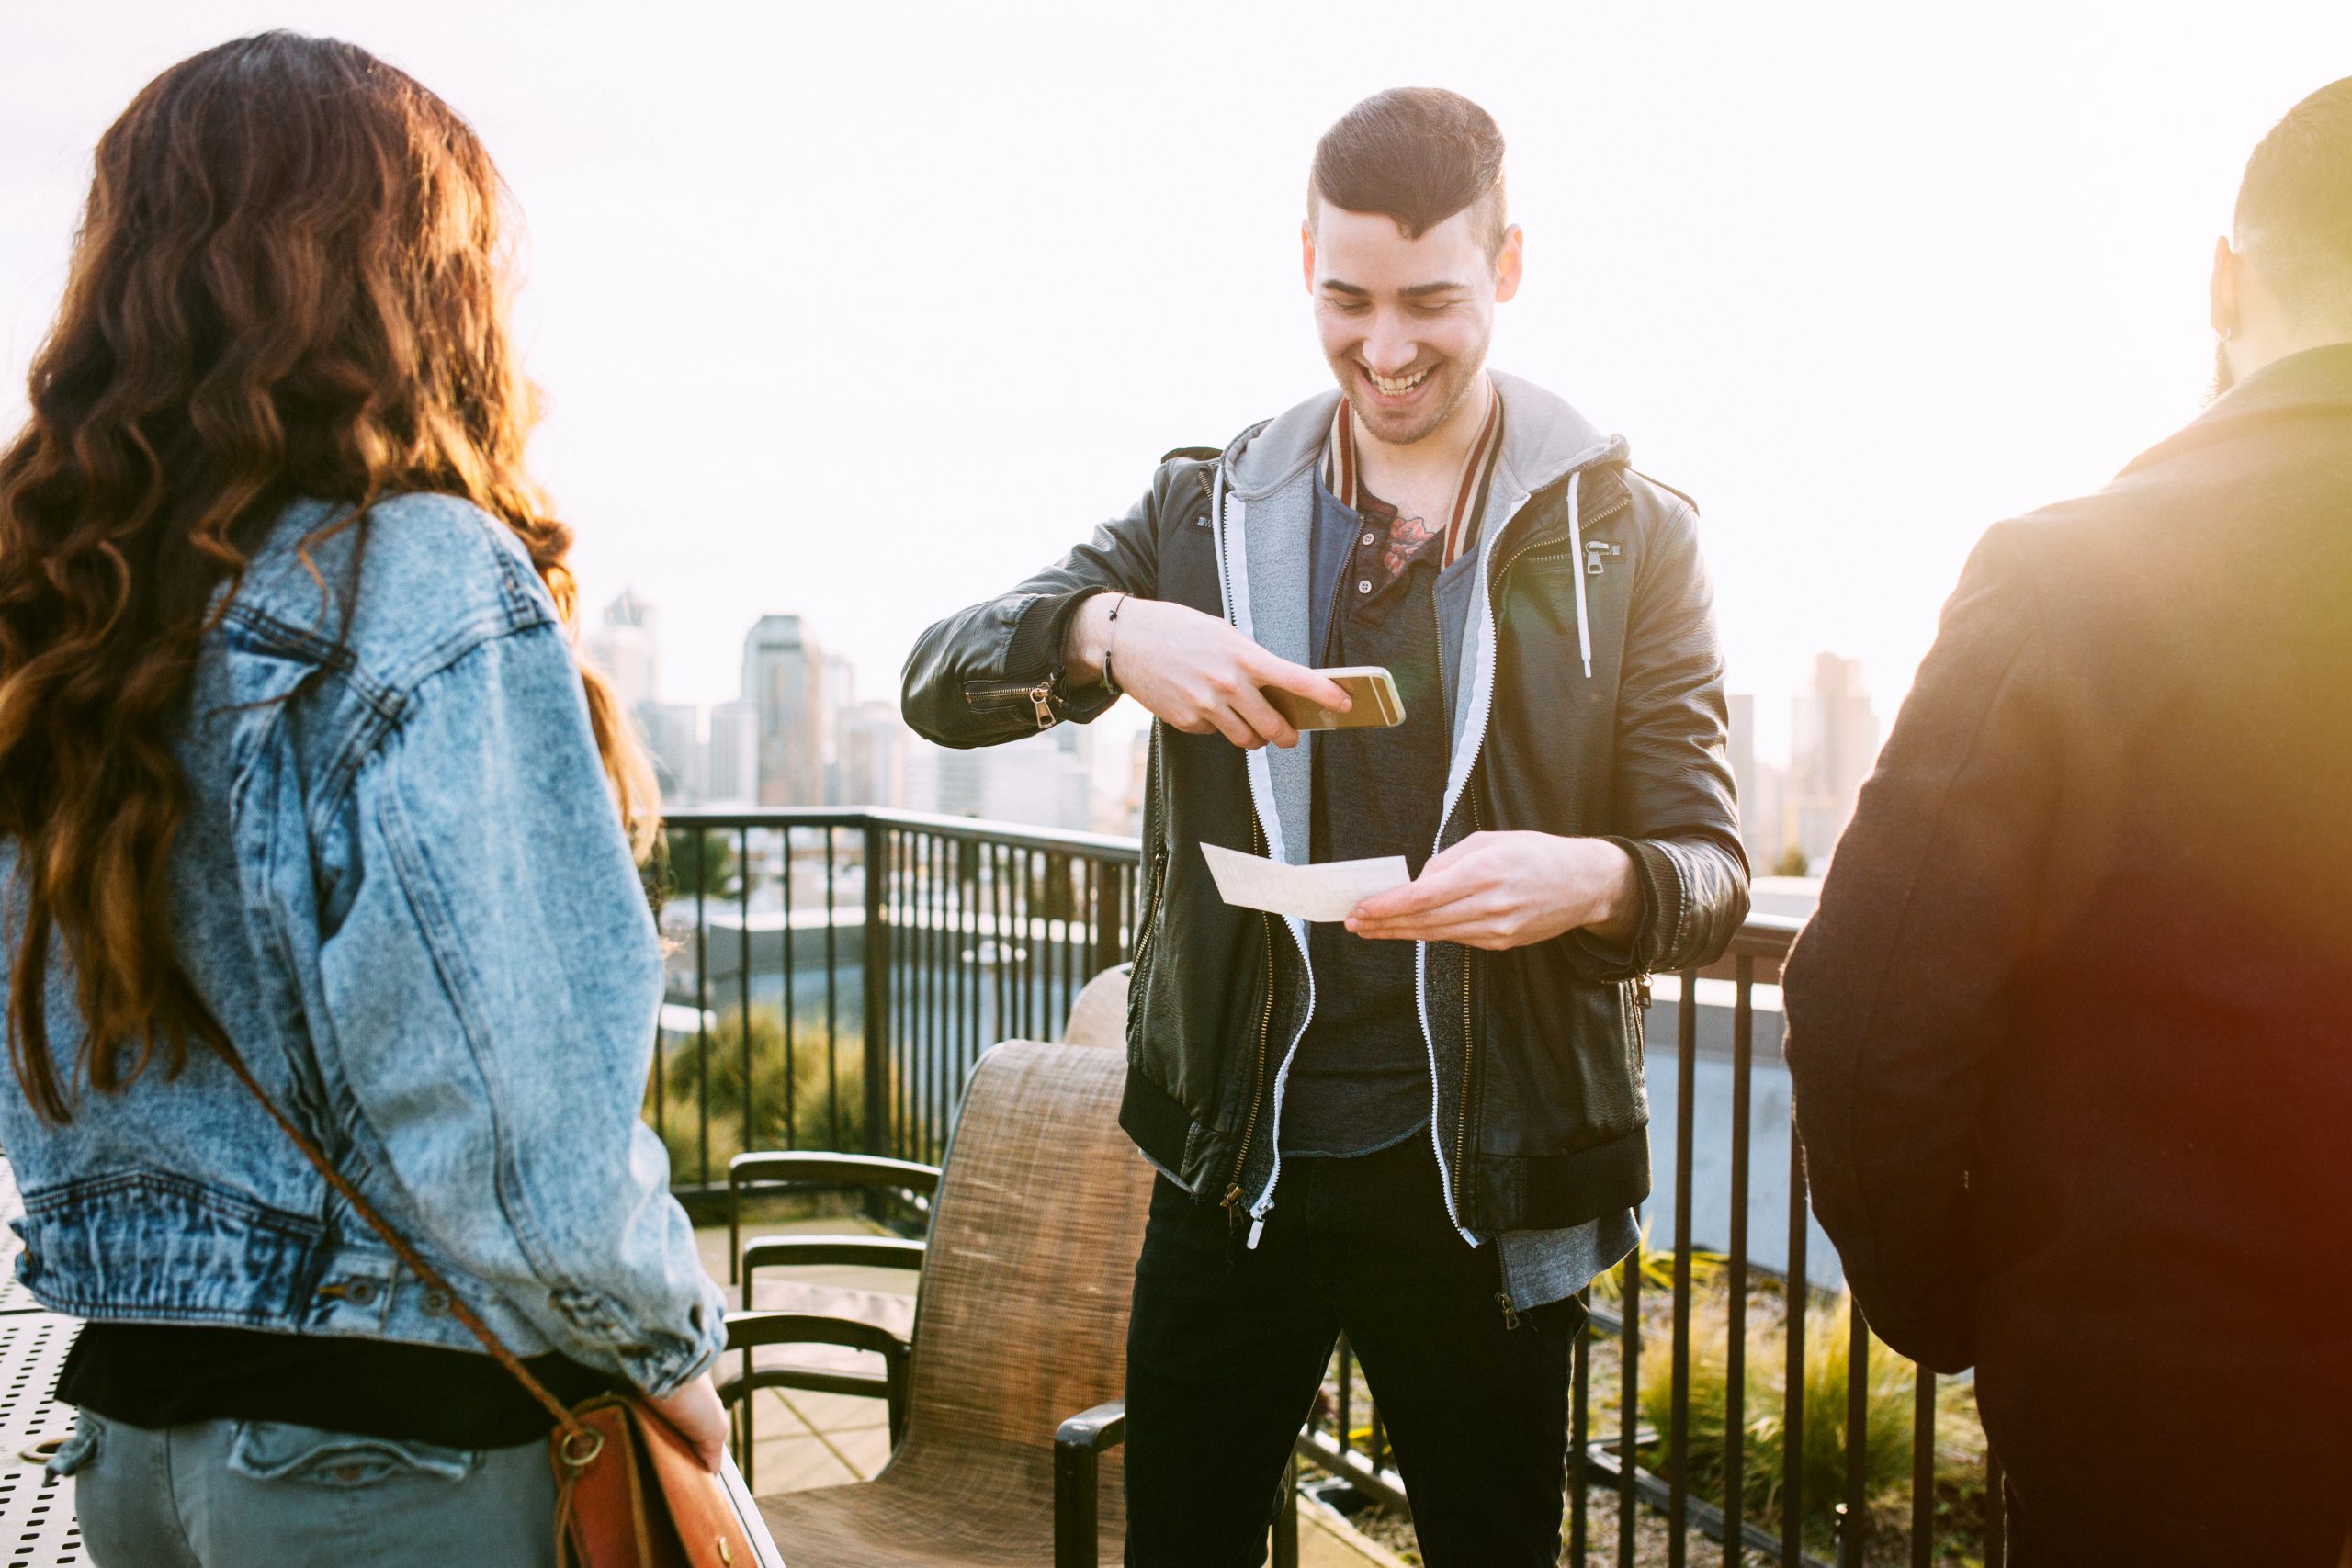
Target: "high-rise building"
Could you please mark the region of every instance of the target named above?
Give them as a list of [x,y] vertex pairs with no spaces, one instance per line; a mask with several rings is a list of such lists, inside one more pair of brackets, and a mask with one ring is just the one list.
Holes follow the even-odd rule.
[[842,722],[857,704],[855,672],[852,661],[842,655],[827,654],[822,657],[820,670],[820,728],[825,803],[831,805],[866,804],[846,792],[845,760],[841,749],[844,734]]
[[913,735],[893,703],[877,701],[853,704],[841,712],[837,725],[837,805],[903,809],[908,804],[908,760]]
[[762,806],[821,806],[825,799],[824,664],[822,652],[798,615],[766,615],[757,622],[745,639],[741,698],[756,712],[755,800]]
[[1751,818],[1756,800],[1755,698],[1752,694],[1736,693],[1726,694],[1728,728],[1728,761],[1733,773],[1743,832],[1753,862],[1757,856],[1756,822]]
[[606,677],[623,712],[631,712],[660,698],[660,655],[657,615],[652,606],[626,588],[603,612],[598,625],[582,635],[582,647],[589,660]]
[[1134,732],[1128,745],[1115,792],[1106,792],[1106,799],[1098,802],[1097,829],[1125,836],[1139,836],[1143,830],[1143,815],[1148,779],[1152,730],[1148,726]]
[[1860,787],[1875,761],[1880,739],[1878,722],[1863,683],[1861,662],[1824,652],[1817,655],[1812,684],[1796,695],[1792,710],[1792,746],[1788,792],[1795,840],[1816,875],[1823,870],[1854,808]]
[[700,711],[691,705],[648,702],[639,704],[634,712],[658,773],[664,802],[675,805],[700,804],[706,790],[706,756],[699,730]]
[[748,806],[757,800],[758,713],[753,704],[739,701],[715,706],[709,710],[703,790],[707,802]]
[[1093,770],[1091,729],[1084,726],[1066,725],[975,754],[984,759],[977,769],[975,814],[983,818],[1067,830],[1091,830],[1093,825]]
[[910,735],[906,768],[908,809],[1068,830],[1090,830],[1096,823],[1092,737],[1085,726],[1066,725],[1003,744],[966,750],[937,747]]
[[1727,698],[1729,727],[1728,759],[1734,773],[1743,840],[1753,873],[1758,875],[1770,874],[1781,861],[1787,841],[1785,770],[1758,757],[1756,750],[1756,697],[1749,694],[1731,694]]

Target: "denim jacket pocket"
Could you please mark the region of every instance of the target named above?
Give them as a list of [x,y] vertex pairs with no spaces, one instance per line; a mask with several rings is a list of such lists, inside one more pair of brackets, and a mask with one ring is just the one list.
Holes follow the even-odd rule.
[[290,1482],[337,1490],[357,1489],[404,1477],[458,1483],[471,1473],[481,1462],[481,1452],[410,1440],[346,1434],[286,1423],[252,1421],[236,1423],[228,1457],[229,1469],[250,1479],[267,1482]]

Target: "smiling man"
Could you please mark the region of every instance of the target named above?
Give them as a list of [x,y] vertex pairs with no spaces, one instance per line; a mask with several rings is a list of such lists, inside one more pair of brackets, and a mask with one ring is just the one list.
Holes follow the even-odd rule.
[[[1563,1502],[1568,1358],[1584,1284],[1631,1248],[1650,1177],[1640,1036],[1645,975],[1713,960],[1744,916],[1747,887],[1726,761],[1721,662],[1690,505],[1628,468],[1626,448],[1544,389],[1486,368],[1496,309],[1521,287],[1522,239],[1505,213],[1501,135],[1485,111],[1452,92],[1388,91],[1351,109],[1317,147],[1301,237],[1305,282],[1337,386],[1217,448],[1171,453],[1137,506],[1028,582],[932,627],[908,661],[904,709],[920,732],[952,747],[996,743],[1102,713],[1124,690],[1157,717],[1147,784],[1145,907],[1130,993],[1125,1125],[1160,1174],[1137,1268],[1127,1368],[1128,1562],[1133,1565],[1259,1562],[1283,1468],[1341,1332],[1364,1368],[1406,1482],[1424,1560],[1436,1566],[1554,1563]],[[1299,863],[1401,854],[1415,880],[1322,925],[1225,905],[1200,852],[1205,842]],[[1273,687],[1340,709],[1348,700],[1317,668],[1385,667],[1403,699],[1401,724],[1297,734],[1265,694]]]

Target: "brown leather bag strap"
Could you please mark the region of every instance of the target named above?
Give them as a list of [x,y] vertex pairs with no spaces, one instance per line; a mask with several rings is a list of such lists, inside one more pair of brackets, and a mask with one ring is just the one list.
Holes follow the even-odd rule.
[[485,1350],[516,1379],[531,1397],[552,1415],[568,1438],[592,1438],[594,1435],[526,1368],[438,1272],[427,1265],[264,1091],[233,1049],[220,1042],[218,1053],[233,1074],[324,1179],[419,1280],[446,1297],[453,1315],[480,1341]]

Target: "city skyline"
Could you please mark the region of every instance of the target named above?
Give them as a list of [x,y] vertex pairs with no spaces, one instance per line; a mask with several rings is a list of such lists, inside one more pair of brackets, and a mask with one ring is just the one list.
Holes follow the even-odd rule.
[[[932,746],[904,723],[896,696],[865,693],[854,660],[825,651],[823,632],[801,613],[763,613],[745,630],[738,693],[716,704],[676,703],[664,689],[659,606],[627,586],[582,631],[581,650],[611,682],[654,756],[669,806],[883,807],[1068,829],[1132,834],[1139,830],[1142,769],[1150,716],[1126,699],[1090,725],[1066,724],[1003,746],[961,750]],[[1728,751],[1741,802],[1743,834],[1757,875],[1779,873],[1796,851],[1810,875],[1821,874],[1884,737],[1861,660],[1820,650],[1808,682],[1790,696],[1786,751],[1777,756],[1758,746],[1760,694],[1727,693]]]
[[[827,646],[877,678],[924,624],[1055,558],[1135,499],[1169,447],[1217,443],[1329,385],[1296,275],[1300,189],[1314,138],[1351,101],[1404,80],[1442,83],[1487,106],[1509,137],[1510,200],[1528,240],[1526,284],[1499,317],[1491,362],[1557,389],[1603,428],[1628,435],[1636,465],[1697,498],[1733,685],[1759,694],[1759,746],[1772,754],[1819,649],[1863,660],[1878,711],[1893,713],[1973,540],[1991,522],[2097,486],[2195,410],[2211,369],[2204,280],[2247,146],[2352,46],[2352,10],[2253,0],[2245,25],[2303,46],[2214,58],[2210,28],[2193,14],[2135,6],[1848,7],[1786,15],[1727,6],[1546,13],[1514,7],[1430,38],[1411,7],[1373,3],[1344,30],[1310,13],[1230,12],[1254,46],[1226,62],[1216,114],[1136,116],[1134,104],[1187,102],[1196,69],[1139,14],[1050,3],[1003,14],[927,6],[914,37],[896,11],[683,5],[630,24],[625,49],[593,7],[578,25],[434,0],[389,10],[351,0],[183,0],[9,10],[0,39],[0,356],[21,367],[54,313],[94,142],[141,85],[174,60],[241,31],[286,23],[349,37],[418,74],[479,127],[526,225],[517,336],[548,403],[531,462],[570,525],[584,604],[604,605],[626,585],[667,606],[667,697],[706,707],[733,694],[744,626],[778,602],[821,613]],[[1183,244],[1129,243],[1165,231],[1171,191],[1215,189],[1217,219]],[[1056,61],[1054,94],[998,94],[990,81]],[[1583,53],[1616,62],[1562,94],[1556,62]],[[0,378],[0,423],[15,423],[21,374]],[[938,400],[915,440],[902,411]]]

